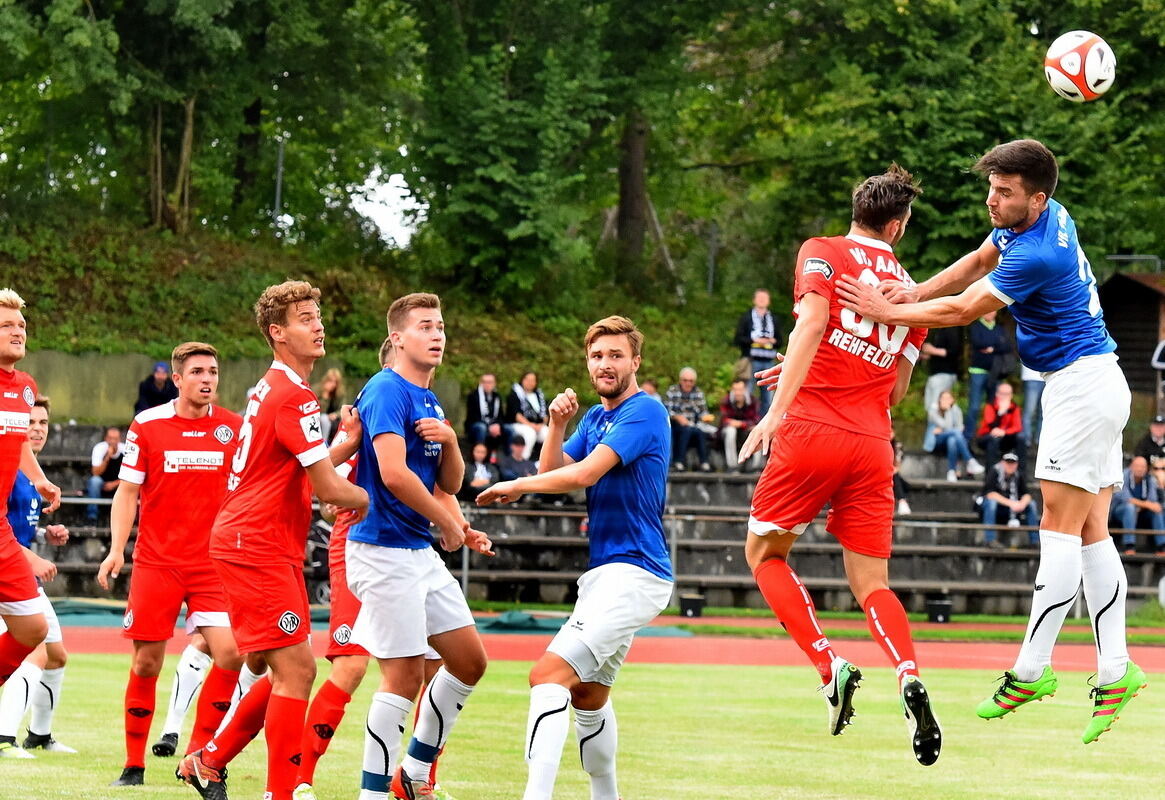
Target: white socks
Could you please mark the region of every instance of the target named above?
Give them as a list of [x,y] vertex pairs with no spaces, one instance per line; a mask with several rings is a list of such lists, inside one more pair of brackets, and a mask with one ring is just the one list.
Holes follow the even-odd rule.
[[211,657],[188,644],[183,652],[173,680],[167,714],[162,730],[163,733],[180,734],[185,717],[212,661]]
[[42,672],[39,668],[25,660],[11,676],[1,690],[0,699],[0,736],[17,737],[19,725],[30,704],[35,688],[38,687]]
[[1082,570],[1084,591],[1095,637],[1097,653],[1097,685],[1102,686],[1120,679],[1124,676],[1129,658],[1126,643],[1126,609],[1127,577],[1114,542],[1109,538],[1082,548]]
[[616,777],[616,755],[618,739],[616,718],[610,699],[599,710],[582,710],[575,708],[575,725],[582,765],[591,778],[591,800],[619,800]]
[[28,729],[30,734],[47,735],[51,733],[53,716],[59,699],[64,677],[65,667],[53,669],[47,669],[42,672],[39,683],[33,688],[31,703],[31,714]]
[[398,761],[405,724],[413,707],[413,700],[385,692],[377,692],[373,696],[366,723],[360,800],[383,800],[388,797],[389,784]]
[[407,754],[401,764],[405,773],[414,779],[427,780],[433,762],[444,745],[461,709],[472,692],[474,687],[463,683],[453,676],[442,666],[433,677],[422,696],[420,710]]
[[1082,570],[1081,537],[1046,530],[1040,530],[1040,561],[1035,580],[1031,613],[1025,638],[1013,670],[1019,681],[1030,682],[1039,678],[1045,666],[1050,666],[1052,651],[1064,620],[1075,600],[1080,587]]
[[559,684],[540,684],[531,688],[525,748],[525,757],[528,767],[528,779],[523,800],[550,800],[570,724],[569,713],[571,694],[569,690]]

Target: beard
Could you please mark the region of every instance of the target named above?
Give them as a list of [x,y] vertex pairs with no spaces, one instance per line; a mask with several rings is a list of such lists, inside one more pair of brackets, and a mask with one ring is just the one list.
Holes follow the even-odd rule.
[[593,386],[600,397],[609,398],[617,397],[626,391],[630,384],[632,376],[632,372],[621,376],[616,373],[613,377],[615,378],[615,384],[609,388],[600,388],[600,385],[595,375],[591,375],[590,378]]

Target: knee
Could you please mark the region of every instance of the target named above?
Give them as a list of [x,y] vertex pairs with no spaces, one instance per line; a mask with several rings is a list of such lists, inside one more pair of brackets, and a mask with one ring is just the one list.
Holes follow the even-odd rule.
[[131,665],[131,668],[134,674],[140,677],[155,677],[160,674],[163,662],[163,657],[161,653],[157,653],[150,651],[139,651],[134,654]]
[[483,648],[480,652],[462,656],[452,661],[446,659],[445,664],[446,671],[459,681],[469,686],[475,686],[482,678],[487,668],[488,660]]
[[9,634],[20,644],[28,648],[35,648],[43,642],[48,632],[47,621],[41,616],[39,621],[30,620],[17,627],[10,627]]
[[68,655],[64,648],[59,645],[55,647],[51,646],[47,648],[44,669],[49,670],[65,668],[68,660]]

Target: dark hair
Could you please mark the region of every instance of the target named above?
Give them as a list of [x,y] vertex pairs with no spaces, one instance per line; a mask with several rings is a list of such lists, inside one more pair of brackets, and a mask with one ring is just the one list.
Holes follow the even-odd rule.
[[895,163],[891,164],[885,173],[867,178],[856,187],[852,194],[852,218],[854,223],[866,229],[879,232],[892,220],[902,218],[908,213],[913,200],[922,193],[920,185],[909,172]]
[[1058,183],[1058,166],[1054,154],[1042,143],[1033,139],[1022,139],[995,146],[978,160],[972,168],[976,172],[987,177],[992,174],[1007,175],[1018,175],[1029,193],[1043,192],[1047,197],[1051,197]]

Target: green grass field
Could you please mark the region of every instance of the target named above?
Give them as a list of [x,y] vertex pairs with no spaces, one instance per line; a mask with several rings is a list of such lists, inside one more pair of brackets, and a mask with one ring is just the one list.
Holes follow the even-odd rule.
[[[999,721],[987,723],[974,717],[973,705],[993,688],[993,673],[936,669],[925,674],[944,732],[945,748],[937,765],[918,767],[910,752],[889,669],[870,669],[856,700],[857,716],[848,733],[834,739],[825,733],[824,704],[814,690],[816,679],[809,667],[751,667],[628,665],[614,693],[620,728],[620,787],[625,800],[658,800],[710,798],[875,800],[1050,799],[1090,796],[1137,798],[1165,798],[1165,772],[1157,763],[1165,694],[1153,685],[1130,705],[1119,723],[1096,744],[1085,747],[1079,739],[1090,710],[1083,673],[1064,673],[1058,696]],[[0,799],[37,800],[44,798],[197,798],[196,792],[171,779],[175,760],[149,757],[146,788],[116,790],[106,785],[119,774],[124,754],[120,707],[127,664],[126,656],[73,656],[54,733],[82,752],[75,756],[43,754],[35,761],[0,760]],[[527,706],[526,663],[495,661],[461,717],[444,758],[441,781],[460,800],[511,800],[521,796],[525,774],[522,751]],[[363,718],[372,688],[363,687],[316,774],[320,800],[356,797],[362,748]],[[231,798],[257,800],[263,792],[264,750],[261,737],[230,767]],[[555,797],[566,799],[590,797],[570,735]],[[165,678],[158,691],[169,691]]]

